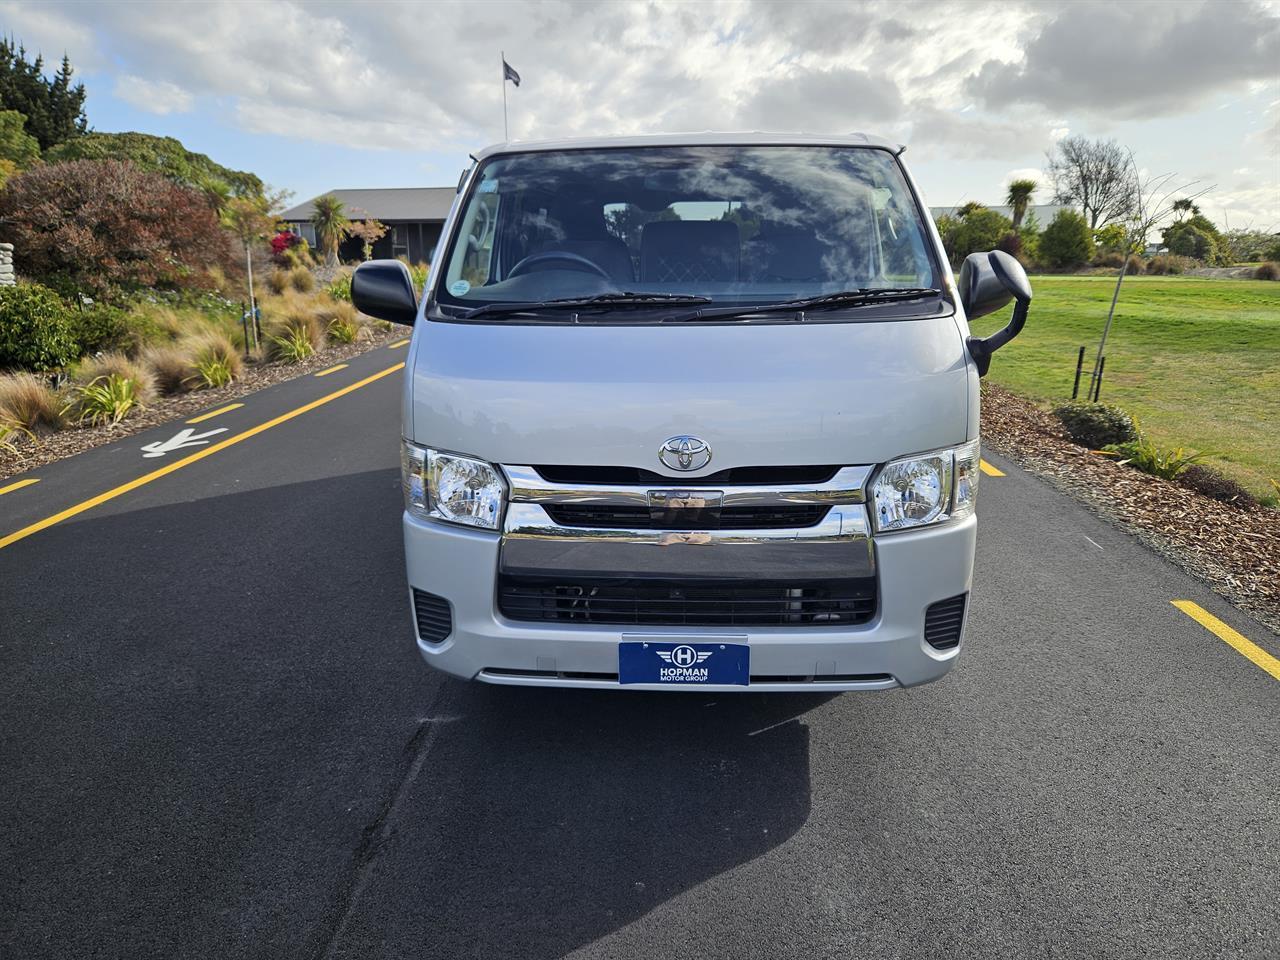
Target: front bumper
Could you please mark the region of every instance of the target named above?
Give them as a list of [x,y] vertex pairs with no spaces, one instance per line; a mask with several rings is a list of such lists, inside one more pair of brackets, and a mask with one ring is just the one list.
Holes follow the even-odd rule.
[[[970,591],[976,539],[976,516],[922,530],[882,536],[873,541],[879,603],[875,617],[867,623],[840,627],[647,627],[521,622],[504,619],[497,609],[496,584],[501,542],[498,534],[413,519],[406,513],[403,522],[409,586],[448,599],[452,613],[452,633],[441,643],[417,642],[424,657],[432,666],[454,676],[502,684],[647,690],[782,691],[802,692],[879,689],[916,685],[939,679],[951,669],[961,647],[937,651],[923,637],[925,610],[932,603]],[[619,642],[638,636],[707,639],[729,635],[751,647],[751,676],[812,679],[754,682],[749,686],[680,686],[620,685],[616,680]]]

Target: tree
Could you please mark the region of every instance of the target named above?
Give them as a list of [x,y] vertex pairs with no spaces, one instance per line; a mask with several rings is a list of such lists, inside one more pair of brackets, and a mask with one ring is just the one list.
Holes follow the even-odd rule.
[[19,170],[28,168],[40,158],[39,143],[24,131],[26,119],[20,112],[12,110],[2,110],[0,114],[0,159],[9,161]]
[[1038,187],[1038,183],[1033,179],[1018,179],[1010,182],[1006,201],[1012,208],[1012,227],[1014,231],[1019,231],[1028,206],[1033,195]]
[[[272,213],[272,209],[282,204],[285,194],[279,193],[268,196],[256,197],[230,197],[220,211],[221,224],[239,240],[244,250],[247,278],[247,286],[251,317],[257,317],[257,312],[253,268],[253,249],[279,229],[279,219]],[[253,334],[256,347],[256,325],[253,325]]]
[[1172,202],[1171,207],[1174,217],[1175,224],[1182,222],[1185,216],[1189,214],[1196,215],[1200,215],[1200,208],[1194,203],[1192,199],[1183,197]]
[[350,232],[351,222],[347,216],[344,203],[334,196],[327,194],[314,199],[312,221],[316,233],[317,245],[330,263],[336,263],[340,243]]
[[252,173],[234,170],[217,164],[206,155],[187,150],[178,139],[135,132],[115,133],[91,132],[46,151],[45,160],[51,163],[72,160],[125,160],[142,169],[158,173],[180,184],[205,192],[216,207],[221,208],[221,203],[230,196],[263,198],[265,188],[261,179]]
[[1074,268],[1087,263],[1093,256],[1093,240],[1089,225],[1081,214],[1071,210],[1059,211],[1040,236],[1040,253],[1054,268]]
[[26,118],[25,127],[27,133],[36,139],[42,151],[83,134],[88,128],[83,106],[86,94],[83,84],[72,85],[73,69],[66,55],[54,80],[47,80],[43,75],[44,64],[41,55],[29,62],[24,47],[8,38],[0,38],[0,109],[18,111]]
[[12,178],[0,194],[0,229],[15,246],[15,264],[19,271],[68,293],[81,290],[102,296],[118,289],[151,288],[172,289],[203,286],[209,268],[234,269],[230,240],[201,194],[121,161],[80,161],[39,165]]
[[362,242],[363,259],[367,261],[372,259],[372,252],[373,244],[387,233],[388,227],[376,219],[369,218],[360,220],[351,221],[348,227],[349,235],[359,238]]
[[1047,154],[1049,174],[1054,184],[1056,202],[1079,206],[1091,230],[1114,220],[1123,219],[1130,214],[1135,204],[1136,181],[1127,152],[1113,140],[1092,140],[1075,134],[1058,141],[1055,150]]
[[1009,219],[977,203],[968,203],[961,207],[956,217],[943,217],[938,220],[939,232],[953,265],[958,265],[971,253],[996,249],[1012,232],[1012,225]]

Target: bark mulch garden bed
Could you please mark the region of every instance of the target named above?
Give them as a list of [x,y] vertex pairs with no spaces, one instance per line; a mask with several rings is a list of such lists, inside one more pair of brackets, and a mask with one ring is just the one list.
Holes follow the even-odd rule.
[[1151,548],[1208,583],[1212,589],[1280,633],[1280,511],[1262,506],[1240,507],[1215,500],[1176,483],[1151,476],[1092,453],[1067,438],[1056,418],[1026,399],[985,383],[982,405],[982,439],[985,446],[1007,456],[1084,503],[1097,515],[1130,533]]
[[246,365],[241,377],[227,386],[158,398],[114,426],[72,426],[54,433],[47,433],[34,440],[20,438],[15,441],[16,453],[0,450],[0,483],[7,478],[98,446],[104,445],[167,422],[187,418],[203,410],[212,409],[269,386],[318,371],[370,350],[405,338],[410,332],[401,327],[385,331],[366,326],[356,343],[341,345],[334,344],[298,363],[273,362]]

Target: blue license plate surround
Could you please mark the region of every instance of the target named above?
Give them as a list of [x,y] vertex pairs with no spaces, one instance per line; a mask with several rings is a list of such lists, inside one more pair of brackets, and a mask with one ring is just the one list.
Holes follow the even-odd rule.
[[623,685],[642,684],[676,687],[691,687],[711,685],[749,685],[750,671],[750,648],[746,643],[729,641],[678,640],[624,640],[618,644],[619,683]]

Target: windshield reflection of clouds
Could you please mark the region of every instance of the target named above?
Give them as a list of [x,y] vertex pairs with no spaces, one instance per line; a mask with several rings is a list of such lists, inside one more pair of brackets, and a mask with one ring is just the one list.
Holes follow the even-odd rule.
[[[918,211],[894,157],[880,149],[782,146],[737,147],[708,146],[536,152],[495,159],[482,170],[483,181],[495,183],[499,201],[496,233],[486,275],[473,279],[470,300],[521,297],[509,272],[521,261],[538,254],[534,296],[595,293],[600,282],[580,263],[546,258],[547,253],[570,253],[600,266],[617,285],[715,295],[768,294],[780,289],[799,296],[860,287],[936,286]],[[700,275],[699,269],[661,273],[650,263],[696,259],[712,241],[722,247],[715,252],[732,264],[732,276]],[[688,222],[725,221],[738,228],[703,229],[666,226],[652,231],[646,251],[645,227],[656,220]],[[450,259],[449,278],[466,275],[467,244],[459,243]],[[632,270],[604,262],[610,243],[618,256],[630,256]],[[474,206],[484,194],[477,190],[469,202]]]

